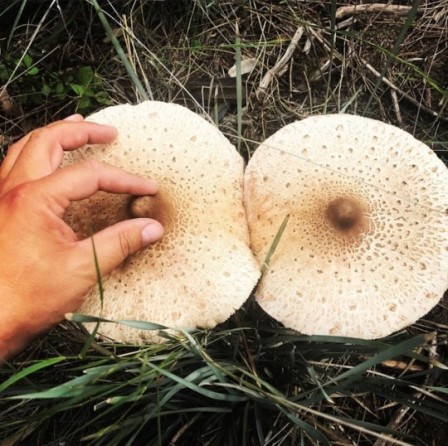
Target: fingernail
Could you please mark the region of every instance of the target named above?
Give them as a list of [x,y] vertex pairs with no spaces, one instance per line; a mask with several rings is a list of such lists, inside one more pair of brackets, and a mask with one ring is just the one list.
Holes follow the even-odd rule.
[[104,127],[111,129],[115,132],[118,132],[118,130],[116,126],[107,124],[100,124]]
[[153,243],[157,241],[162,238],[164,234],[164,230],[161,224],[157,222],[152,222],[144,227],[142,231],[142,240],[144,244],[148,244]]
[[63,121],[78,121],[83,120],[83,116],[79,114],[73,114],[63,119]]

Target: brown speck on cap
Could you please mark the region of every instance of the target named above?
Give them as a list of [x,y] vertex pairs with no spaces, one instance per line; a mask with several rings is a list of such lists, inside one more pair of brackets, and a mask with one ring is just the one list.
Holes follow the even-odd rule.
[[244,199],[248,218],[252,249],[260,264],[264,262],[268,251],[286,215],[290,216],[285,230],[256,291],[256,298],[266,312],[289,327],[309,335],[313,334],[379,338],[410,325],[436,305],[448,286],[448,217],[445,211],[448,204],[448,169],[428,147],[400,129],[371,119],[341,114],[311,117],[284,127],[261,144],[249,162],[245,175]]
[[[152,197],[135,197],[98,192],[88,199],[72,203],[65,217],[80,238],[84,238],[119,221],[134,217],[149,217],[159,220],[165,228],[165,235],[162,240],[132,256],[103,280],[104,304],[102,313],[97,287],[91,290],[79,312],[111,319],[143,320],[175,328],[212,327],[228,318],[240,307],[250,294],[260,275],[258,266],[249,248],[249,237],[243,202],[243,160],[234,147],[217,128],[198,115],[180,105],[148,101],[135,106],[123,105],[109,107],[88,117],[89,121],[113,125],[118,128],[118,138],[111,143],[99,146],[88,146],[66,154],[64,164],[68,165],[83,159],[95,159],[157,181],[160,191]],[[120,324],[100,324],[99,333],[122,342],[161,341],[152,331],[141,331]]]

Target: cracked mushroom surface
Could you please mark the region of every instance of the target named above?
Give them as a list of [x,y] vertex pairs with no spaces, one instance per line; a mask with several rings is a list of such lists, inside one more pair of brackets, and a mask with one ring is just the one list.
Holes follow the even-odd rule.
[[[87,120],[116,126],[119,133],[117,139],[109,144],[89,146],[66,154],[63,164],[68,165],[84,159],[94,159],[158,181],[159,193],[150,197],[132,197],[127,195],[98,192],[88,199],[72,203],[64,218],[80,238],[85,238],[116,222],[133,217],[144,216],[159,220],[166,230],[163,239],[132,256],[103,280],[104,300],[102,312],[98,288],[93,288],[78,312],[110,319],[144,320],[174,328],[213,327],[231,316],[248,298],[260,275],[258,265],[249,248],[249,237],[243,201],[243,160],[234,147],[217,128],[198,115],[182,106],[148,100],[136,106],[120,105],[106,108],[90,116]],[[121,342],[161,341],[152,331],[137,330],[123,325],[102,323],[99,330],[101,334]]]
[[256,291],[256,298],[263,309],[286,326],[306,334],[350,336],[371,339],[383,337],[412,324],[436,305],[448,287],[448,169],[432,150],[401,129],[372,119],[342,114],[311,117],[285,126],[261,144],[254,153],[245,172],[244,199],[248,218],[252,251],[262,265],[285,216],[290,215],[286,227]]

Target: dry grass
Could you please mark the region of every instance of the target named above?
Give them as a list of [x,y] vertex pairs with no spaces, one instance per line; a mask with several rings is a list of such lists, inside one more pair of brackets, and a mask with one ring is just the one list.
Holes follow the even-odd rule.
[[[148,96],[152,99],[184,103],[199,113],[212,112],[218,106],[221,127],[229,136],[236,135],[236,80],[227,76],[228,69],[234,65],[238,25],[242,58],[255,58],[257,63],[253,71],[242,78],[244,102],[242,121],[245,140],[252,147],[286,123],[312,114],[343,111],[377,117],[401,126],[430,143],[441,142],[436,148],[446,149],[446,83],[447,51],[447,1],[422,1],[415,18],[397,52],[393,54],[394,46],[408,16],[375,12],[347,13],[342,19],[332,20],[332,2],[268,2],[259,0],[214,2],[171,2],[141,0],[130,2],[102,2],[108,20]],[[74,4],[61,11],[54,5],[35,37],[36,26],[17,25],[13,39],[23,43],[15,50],[18,56],[27,44],[40,53],[36,65],[49,64],[54,73],[81,64],[92,65],[103,79],[103,88],[114,102],[137,101],[145,97],[132,82],[89,1]],[[11,134],[11,126],[22,131],[73,111],[75,104],[66,97],[58,105],[54,100],[41,104],[25,104],[23,115],[16,110],[2,125],[4,134]],[[266,73],[280,61],[298,28],[303,28],[303,34],[282,71],[272,78],[261,99],[257,92]],[[30,94],[17,82],[11,84],[8,93],[13,100]],[[377,74],[385,68],[384,79],[379,81]],[[36,13],[30,17],[35,23],[40,16]]]

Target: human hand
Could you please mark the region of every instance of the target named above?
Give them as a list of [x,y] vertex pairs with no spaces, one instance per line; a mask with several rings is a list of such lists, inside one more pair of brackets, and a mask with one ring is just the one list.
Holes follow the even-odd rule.
[[[83,297],[97,281],[92,239],[78,240],[74,232],[63,220],[64,213],[71,201],[84,199],[99,190],[137,195],[155,194],[158,188],[153,181],[136,176],[114,167],[89,160],[60,170],[64,150],[72,150],[87,144],[108,143],[116,137],[116,128],[85,122],[80,115],[74,116],[33,131],[11,146],[0,168],[0,360],[9,357],[20,350],[35,335],[52,327],[63,320],[65,313],[75,311],[83,302]],[[118,223],[94,235],[95,250],[101,274],[106,274],[121,263],[126,257],[163,236],[163,228],[158,222],[145,218],[137,218]]]

